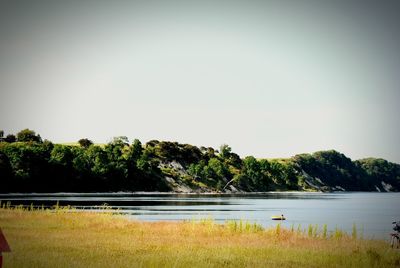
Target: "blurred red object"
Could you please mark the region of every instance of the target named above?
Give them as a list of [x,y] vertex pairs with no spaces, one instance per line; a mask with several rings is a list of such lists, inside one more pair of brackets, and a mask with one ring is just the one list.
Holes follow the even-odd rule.
[[10,246],[9,245],[3,233],[2,232],[0,228],[0,268],[2,267],[2,252],[11,252]]

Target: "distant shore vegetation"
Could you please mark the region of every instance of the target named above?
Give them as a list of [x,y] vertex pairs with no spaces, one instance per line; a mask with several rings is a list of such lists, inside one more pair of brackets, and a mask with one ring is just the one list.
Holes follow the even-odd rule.
[[201,192],[254,192],[277,191],[400,191],[400,165],[380,158],[370,158],[353,161],[341,153],[334,150],[316,152],[311,154],[299,154],[287,159],[257,159],[253,156],[241,157],[233,151],[229,145],[223,144],[218,149],[175,142],[152,140],[143,144],[137,138],[131,142],[124,136],[116,137],[107,144],[97,145],[87,138],[83,138],[73,144],[56,144],[44,139],[33,130],[25,129],[17,133],[5,135],[4,131],[0,131],[0,177],[1,183],[0,192],[77,192],[150,191]]

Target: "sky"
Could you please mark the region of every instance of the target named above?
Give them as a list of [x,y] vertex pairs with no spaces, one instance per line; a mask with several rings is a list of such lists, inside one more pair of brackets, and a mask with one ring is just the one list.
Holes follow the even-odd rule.
[[84,1],[5,1],[0,2],[0,127],[6,134],[15,133],[26,128],[33,129],[44,138],[56,142],[73,142],[85,137],[102,144],[117,136],[126,136],[131,140],[138,138],[143,142],[156,139],[217,148],[224,143],[230,145],[233,151],[242,156],[252,155],[261,158],[289,157],[296,154],[335,149],[354,159],[377,156],[400,164],[400,87],[400,5],[393,1],[315,1],[311,0],[285,1],[151,1]]

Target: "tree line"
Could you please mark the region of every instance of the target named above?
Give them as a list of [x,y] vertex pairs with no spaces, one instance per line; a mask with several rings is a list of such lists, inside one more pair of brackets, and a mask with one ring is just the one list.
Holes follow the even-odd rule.
[[80,139],[76,145],[55,144],[42,138],[32,130],[24,129],[15,135],[9,134],[4,137],[4,132],[0,130],[0,168],[1,192],[61,192],[134,191],[171,191],[178,185],[185,185],[196,191],[225,191],[229,190],[252,191],[293,190],[315,190],[315,180],[320,181],[323,189],[330,190],[337,186],[350,190],[374,191],[378,189],[383,190],[390,186],[392,191],[400,189],[400,165],[381,159],[372,158],[353,161],[342,154],[333,150],[299,155],[285,159],[257,159],[252,156],[241,158],[238,154],[234,153],[229,145],[224,144],[217,150],[210,147],[201,147],[175,142],[152,140],[143,144],[137,138],[131,142],[124,136],[116,137],[107,144],[99,145],[86,138]]

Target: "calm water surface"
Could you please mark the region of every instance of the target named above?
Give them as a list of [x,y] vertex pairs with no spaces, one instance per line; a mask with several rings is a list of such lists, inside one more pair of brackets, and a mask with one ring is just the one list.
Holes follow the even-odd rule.
[[80,193],[76,194],[68,193],[59,193],[57,194],[0,194],[0,201],[5,202],[9,201],[13,204],[38,205],[53,206],[57,201],[61,205],[70,205],[89,210],[96,206],[106,203],[114,208],[119,208],[129,218],[148,221],[191,220],[210,218],[222,223],[228,220],[246,220],[259,223],[264,226],[274,226],[278,223],[269,219],[273,215],[284,214],[287,219],[282,224],[288,228],[293,225],[297,229],[299,225],[303,228],[307,228],[309,224],[328,225],[328,230],[333,230],[337,227],[351,234],[353,223],[357,226],[359,234],[363,234],[364,237],[388,239],[388,235],[392,229],[391,221],[400,221],[400,193],[275,193],[253,194],[216,195],[170,194],[94,193],[90,194]]

